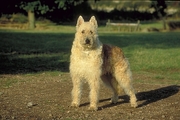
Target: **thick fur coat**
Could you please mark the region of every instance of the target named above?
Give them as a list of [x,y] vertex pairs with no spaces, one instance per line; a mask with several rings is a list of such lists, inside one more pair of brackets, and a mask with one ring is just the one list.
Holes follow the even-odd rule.
[[97,30],[98,27],[97,22],[94,16],[92,16],[90,20],[86,23],[82,17],[83,16],[79,16],[76,27],[76,32],[71,51],[70,62],[70,72],[72,80],[73,85],[72,94],[72,101],[71,106],[76,107],[80,106],[80,101],[81,95],[82,85],[84,81],[88,82],[88,83],[90,87],[90,105],[89,109],[92,110],[96,110],[98,109],[97,104],[99,100],[99,96],[100,82],[103,81],[113,92],[113,96],[111,100],[112,103],[117,103],[118,99],[118,92],[122,89],[124,90],[126,94],[130,96],[130,102],[132,107],[137,107],[136,98],[132,85],[132,77],[130,69],[129,64],[123,53],[123,52],[119,47],[102,44],[99,40]]

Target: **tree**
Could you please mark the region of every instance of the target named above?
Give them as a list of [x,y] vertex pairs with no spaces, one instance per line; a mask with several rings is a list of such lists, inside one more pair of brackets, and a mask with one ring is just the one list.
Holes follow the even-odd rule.
[[23,0],[25,1],[21,1],[20,4],[20,8],[21,8],[27,12],[28,14],[29,29],[34,29],[35,27],[35,13],[40,14],[44,14],[48,11],[52,10],[51,6],[49,5],[52,5],[53,2],[52,1],[44,0]]
[[55,0],[55,3],[58,4],[58,8],[63,8],[65,10],[69,8],[71,6],[75,6],[85,1],[88,1],[86,0]]
[[21,8],[27,12],[28,13],[29,29],[34,29],[35,27],[35,14],[44,14],[48,12],[49,11],[53,11],[55,8],[56,6],[58,9],[63,8],[64,10],[68,9],[69,6],[80,4],[82,2],[86,0],[20,0],[22,1],[18,4],[20,4],[20,8]]
[[[68,10],[68,9],[78,5],[84,2],[86,2],[89,0],[12,0],[7,0],[2,3],[4,4],[0,4],[0,16],[4,13],[9,14],[16,13],[20,11],[19,9],[23,10],[23,12],[25,11],[27,13],[28,17],[29,29],[34,29],[35,27],[35,15],[37,14],[41,14],[41,15],[45,14],[49,12],[51,12],[56,9]],[[100,0],[94,0],[94,2],[98,1]]]
[[157,16],[163,20],[163,28],[166,29],[166,22],[165,18],[166,14],[165,10],[167,7],[166,2],[165,4],[165,0],[152,0],[152,3],[151,8],[152,6],[155,10],[155,14],[156,12]]

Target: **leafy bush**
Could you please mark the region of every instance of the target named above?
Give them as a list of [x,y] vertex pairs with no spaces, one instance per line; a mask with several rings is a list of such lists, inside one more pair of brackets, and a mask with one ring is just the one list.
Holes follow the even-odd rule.
[[170,21],[169,20],[168,25],[170,29],[171,30],[180,29],[180,21]]
[[19,23],[27,23],[28,19],[27,16],[23,15],[24,14],[16,13],[18,14],[13,14],[11,20],[12,22]]
[[3,23],[27,23],[28,21],[28,20],[27,16],[24,15],[20,13],[16,13],[18,14],[3,14],[0,19],[0,22]]

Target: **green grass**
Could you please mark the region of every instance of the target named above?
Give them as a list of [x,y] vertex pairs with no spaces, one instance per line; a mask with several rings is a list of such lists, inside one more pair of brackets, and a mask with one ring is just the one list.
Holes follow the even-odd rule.
[[144,28],[155,28],[162,29],[163,27],[163,22],[161,21],[157,21],[153,22],[141,22],[141,26],[142,30]]
[[124,50],[126,56],[129,60],[131,65],[131,69],[132,69],[134,73],[143,73],[144,75],[151,74],[153,75],[149,77],[151,77],[155,79],[165,79],[178,80],[180,83],[180,73],[179,75],[180,69],[180,37],[178,32],[167,32],[165,33],[126,33],[106,34],[100,34],[101,40],[105,43],[112,44],[116,45],[120,47]]
[[[0,31],[0,74],[12,74],[23,73],[27,74],[36,72],[51,71],[56,71],[69,72],[69,59],[72,42],[74,38],[74,32],[71,27],[71,30],[67,32],[44,32],[22,31]],[[109,33],[105,32],[100,27],[99,36],[100,40],[104,43],[118,46],[122,48],[124,52],[126,57],[129,59],[133,73],[153,79],[160,80],[172,80],[172,83],[180,84],[180,37],[179,32],[148,33],[125,33],[113,32]],[[9,86],[11,83],[7,83],[7,86]],[[142,82],[141,78],[139,81]]]
[[69,62],[70,49],[74,35],[73,34],[45,33],[37,33],[11,32],[1,32],[0,35],[1,38],[0,43],[0,64],[3,69],[0,70],[0,73],[10,73],[29,72],[33,72],[49,70],[56,70],[67,71]]

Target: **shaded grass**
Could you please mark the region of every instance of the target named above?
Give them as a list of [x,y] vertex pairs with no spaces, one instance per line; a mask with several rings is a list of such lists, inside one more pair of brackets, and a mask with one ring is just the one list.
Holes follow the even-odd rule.
[[65,53],[61,52],[63,53],[49,54],[38,54],[22,55],[18,54],[14,55],[1,55],[1,59],[0,60],[2,61],[0,64],[1,65],[3,69],[0,70],[1,73],[23,73],[34,72],[54,70],[63,71],[68,71],[69,61],[69,53]]
[[157,32],[159,33],[113,33],[107,34],[109,33],[104,33],[100,34],[100,40],[104,42],[104,43],[113,44],[118,46],[122,48],[128,49],[132,51],[132,50],[144,48],[143,49],[157,48],[162,49],[167,49],[171,48],[178,47],[180,46],[179,37],[179,32],[171,32],[161,33]]
[[55,33],[57,34],[49,33],[37,33],[7,32],[1,32],[0,34],[1,38],[0,43],[0,64],[1,68],[0,73],[19,73],[36,72],[40,71],[53,70],[68,71],[69,61],[70,49],[74,35],[72,34],[62,34]]
[[67,34],[60,33],[62,34],[56,33],[33,33],[15,32],[0,32],[0,36],[1,38],[0,43],[1,41],[0,48],[1,46],[0,52],[3,53],[10,53],[27,54],[31,54],[46,53],[50,53],[65,52],[63,51],[67,52],[70,48],[71,46],[71,42],[73,39],[74,35],[65,33]]
[[0,88],[8,88],[13,86],[13,84],[18,84],[26,82],[30,82],[35,80],[36,82],[43,81],[45,81],[43,82],[51,80],[54,81],[58,81],[56,82],[62,81],[62,82],[66,80],[67,79],[66,75],[67,77],[66,73],[58,71],[41,71],[43,72],[34,73],[18,74],[1,74],[0,77]]
[[[39,32],[33,33],[32,31],[28,32],[14,32],[0,31],[0,74],[31,73],[45,71],[56,71],[69,72],[69,59],[72,42],[74,38],[74,33],[72,32],[63,33],[55,32]],[[168,79],[176,81],[175,83],[180,83],[180,74],[179,76],[180,68],[180,37],[178,32],[154,33],[106,33],[100,31],[99,36],[100,40],[104,43],[118,46],[122,48],[124,52],[126,57],[129,59],[133,73],[144,76],[154,79],[163,80]],[[141,77],[138,81],[143,82]]]

